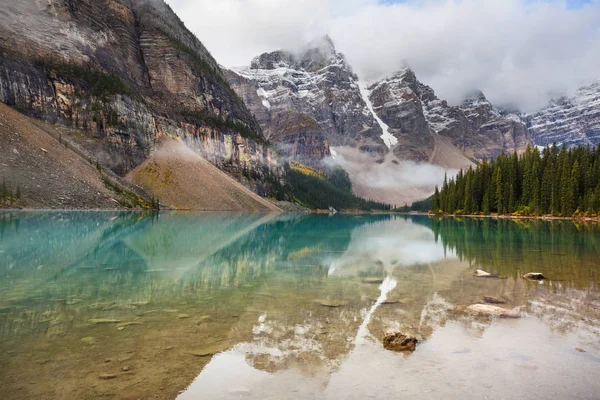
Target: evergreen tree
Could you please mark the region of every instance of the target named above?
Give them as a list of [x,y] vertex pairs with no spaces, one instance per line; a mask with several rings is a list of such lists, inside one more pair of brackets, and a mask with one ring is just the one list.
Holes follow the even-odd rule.
[[595,215],[600,214],[600,146],[595,149],[581,147],[568,150],[565,146],[560,149],[555,144],[540,153],[537,148],[528,148],[520,158],[515,152],[511,155],[501,154],[492,162],[483,161],[477,168],[470,167],[467,171],[461,170],[453,180],[445,177],[441,191],[437,187],[433,199],[436,210],[440,209],[448,213],[455,213],[461,210],[465,213],[486,213],[496,212],[503,214],[516,212],[535,215],[548,214],[570,216],[577,211]]
[[494,185],[496,193],[496,209],[498,213],[504,213],[504,191],[502,179],[502,172],[500,167],[498,167],[495,174],[494,179]]
[[433,211],[437,212],[441,207],[440,206],[440,193],[438,187],[436,185],[433,197]]

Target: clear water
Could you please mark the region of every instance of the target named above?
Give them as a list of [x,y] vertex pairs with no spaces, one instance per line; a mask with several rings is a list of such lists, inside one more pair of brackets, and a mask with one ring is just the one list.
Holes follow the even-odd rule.
[[[156,214],[108,212],[22,212],[0,214],[0,392],[3,399],[171,398],[192,399],[366,399],[418,398],[423,399],[538,399],[561,398],[597,399],[600,388],[600,228],[593,224],[455,219],[430,219],[424,216],[363,215],[359,216],[164,213]],[[508,320],[467,316],[454,311],[455,306],[479,303],[483,296],[501,297],[508,302],[500,307],[522,310],[522,319]],[[400,354],[384,350],[380,339],[387,330],[404,330],[421,339],[414,354]],[[548,279],[538,283],[519,278],[525,272],[542,272]],[[498,280],[473,277],[476,267],[498,275]]]

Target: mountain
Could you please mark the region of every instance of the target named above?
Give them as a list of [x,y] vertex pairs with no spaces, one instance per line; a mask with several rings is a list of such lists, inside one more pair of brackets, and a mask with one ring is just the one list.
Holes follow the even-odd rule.
[[[481,92],[475,92],[459,106],[449,106],[447,102],[438,98],[433,89],[419,81],[413,71],[407,68],[368,85],[367,90],[375,112],[389,127],[390,132],[400,143],[393,149],[398,158],[439,164],[446,167],[458,167],[436,160],[439,139],[446,138],[468,158],[474,160],[494,158],[503,152],[524,151],[529,141],[527,130],[517,115],[502,113],[491,104]],[[465,162],[458,160],[458,164]]]
[[581,145],[585,146],[589,145],[596,146],[600,143],[600,80],[582,87],[571,97],[563,97],[551,101],[548,106],[537,112],[525,116],[529,130],[536,145],[543,146],[551,145],[554,141],[558,144],[564,144],[570,147]]
[[[358,77],[353,71],[343,54],[337,52],[333,42],[326,36],[308,44],[302,51],[294,52],[281,50],[263,54],[252,60],[250,66],[230,70],[226,75],[232,86],[256,117],[264,132],[266,138],[271,139],[281,129],[291,131],[290,127],[282,128],[281,114],[291,110],[309,117],[316,121],[330,146],[349,146],[357,148],[362,152],[380,157],[389,151],[381,138],[383,131],[369,110],[361,94]],[[315,142],[319,147],[323,147],[324,142],[317,138]],[[324,152],[318,149],[313,156]],[[295,161],[304,161],[296,157]]]
[[80,149],[85,158],[93,159],[122,177],[145,161],[162,138],[173,138],[184,142],[199,155],[236,178],[259,194],[270,195],[283,181],[284,169],[277,155],[269,146],[256,119],[228,84],[218,64],[198,39],[188,30],[163,0],[102,1],[86,0],[47,0],[43,2],[19,1],[6,3],[0,15],[0,100],[26,115],[69,128],[71,133],[63,138]]
[[[344,56],[337,52],[331,39],[326,36],[309,44],[298,53],[281,50],[263,54],[253,59],[249,67],[235,68],[225,73],[229,82],[256,117],[267,137],[276,143],[280,142],[273,134],[282,113],[292,110],[313,118],[322,129],[329,145],[335,148],[345,146],[359,149],[361,153],[373,155],[377,162],[383,163],[390,148],[396,159],[437,164],[447,168],[459,168],[471,164],[472,160],[495,157],[502,152],[523,151],[529,142],[527,131],[518,116],[500,112],[479,92],[457,107],[452,107],[437,97],[432,89],[418,81],[412,69],[405,69],[370,84],[361,83]],[[324,152],[302,150],[302,154],[311,153],[312,161]],[[285,131],[294,131],[292,126]],[[318,146],[324,146],[320,140]]]

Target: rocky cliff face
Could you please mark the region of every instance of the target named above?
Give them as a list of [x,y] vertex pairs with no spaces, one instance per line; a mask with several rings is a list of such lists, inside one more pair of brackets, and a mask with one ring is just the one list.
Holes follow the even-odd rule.
[[524,150],[529,142],[528,132],[518,116],[502,113],[489,102],[481,92],[476,92],[457,107],[449,106],[447,102],[438,98],[430,87],[419,82],[411,69],[405,69],[368,86],[368,92],[375,112],[389,126],[391,134],[398,139],[399,143],[394,149],[394,153],[400,158],[418,161],[433,161],[436,150],[436,135],[447,139],[469,158],[479,159],[495,157],[503,151],[508,152]]
[[348,146],[357,147],[363,152],[379,155],[387,153],[387,149],[381,137],[383,133],[381,128],[369,110],[360,92],[358,78],[343,55],[337,52],[330,38],[325,37],[311,43],[302,51],[298,53],[283,51],[262,54],[254,59],[249,67],[237,68],[227,73],[227,78],[240,97],[244,100],[263,128],[267,137],[271,137],[277,125],[281,123],[280,114],[289,110],[293,110],[312,117],[326,134],[327,141],[333,146]]
[[526,116],[525,118],[533,139],[536,145],[545,146],[550,145],[554,142],[568,146],[587,145],[597,146],[600,142],[600,80],[579,89],[573,97],[569,98],[564,97],[552,100],[548,106],[538,112]]
[[34,1],[18,0],[5,6],[0,16],[0,100],[28,115],[82,130],[81,145],[116,172],[123,175],[141,163],[148,155],[158,138],[166,136],[185,140],[217,166],[236,174],[250,168],[258,178],[248,184],[256,189],[269,191],[259,182],[282,178],[283,169],[266,143],[259,124],[228,84],[216,61],[162,0],[56,0]]
[[[226,77],[259,122],[268,138],[272,138],[276,123],[281,127],[281,114],[291,109],[314,118],[326,134],[326,139],[332,147],[350,146],[372,155],[377,162],[382,162],[391,148],[395,159],[434,163],[453,168],[468,165],[471,159],[492,158],[503,152],[523,151],[529,141],[527,130],[518,116],[502,113],[490,104],[481,93],[477,93],[458,107],[452,107],[437,97],[433,89],[419,82],[413,71],[406,69],[368,85],[361,84],[342,54],[337,53],[330,39],[326,37],[308,45],[304,51],[297,53],[278,51],[263,54],[255,58],[249,67],[237,68],[226,72]],[[316,156],[320,150],[311,152]]]

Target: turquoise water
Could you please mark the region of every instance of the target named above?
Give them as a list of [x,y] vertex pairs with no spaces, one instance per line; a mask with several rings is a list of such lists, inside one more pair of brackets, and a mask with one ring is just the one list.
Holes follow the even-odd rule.
[[[0,381],[4,399],[40,398],[73,399],[92,398],[258,398],[352,399],[413,397],[420,398],[568,398],[595,399],[600,391],[600,230],[597,225],[558,221],[552,222],[457,219],[431,219],[426,216],[361,215],[300,215],[86,212],[17,212],[0,214]],[[456,311],[454,307],[479,303],[485,295],[505,300],[501,307],[521,311],[522,318],[508,320],[469,316]],[[402,354],[383,349],[381,339],[387,330],[403,330],[421,340],[414,354]],[[548,279],[533,283],[519,278],[525,272],[542,272]],[[473,277],[476,267],[500,276],[496,279]]]

